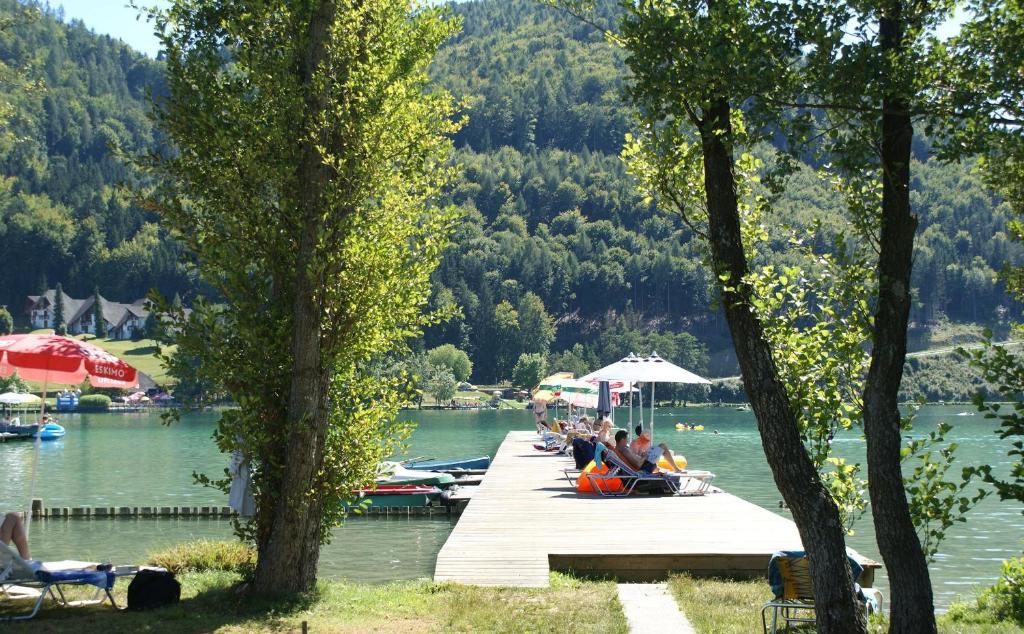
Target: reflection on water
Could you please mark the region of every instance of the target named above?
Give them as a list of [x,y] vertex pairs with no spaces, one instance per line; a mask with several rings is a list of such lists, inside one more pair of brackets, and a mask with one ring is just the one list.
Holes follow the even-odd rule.
[[[66,415],[60,420],[69,430],[62,442],[40,444],[37,461],[34,444],[22,441],[0,445],[0,472],[5,476],[0,494],[0,509],[27,509],[31,496],[42,498],[47,506],[197,506],[226,504],[223,494],[194,485],[192,474],[198,471],[219,476],[227,463],[209,439],[217,415],[207,413],[185,416],[180,423],[165,427],[155,414]],[[655,435],[688,458],[691,466],[716,471],[716,485],[781,514],[779,496],[761,449],[752,413],[725,408],[691,408],[657,411]],[[325,575],[372,582],[430,576],[437,553],[453,526],[446,517],[391,517],[355,518],[334,532],[332,543],[323,550],[320,567]],[[203,519],[139,520],[81,520],[34,522],[31,527],[31,538],[36,555],[46,558],[80,558],[119,561],[140,561],[149,552],[192,538],[227,538],[232,532],[228,521]],[[952,527],[940,554],[931,568],[937,603],[946,604],[957,594],[968,594],[996,578],[1002,560],[1020,553],[1024,524],[1021,506],[988,499],[972,512],[969,522]],[[508,430],[533,428],[527,411],[410,412],[420,425],[410,441],[410,456],[441,457],[493,454]],[[948,438],[959,443],[962,463],[989,462],[1001,473],[1009,469],[1006,448],[992,432],[996,424],[981,417],[954,417],[965,408],[928,407],[919,414],[916,434],[926,433],[943,419],[956,425]],[[861,519],[848,543],[862,553],[880,560],[874,541],[870,515]],[[863,460],[863,442],[854,433],[837,440],[840,454]],[[704,432],[674,430],[676,421],[705,425]],[[628,412],[619,410],[618,419],[623,427],[628,420]],[[34,491],[31,484],[33,466],[36,470]]]

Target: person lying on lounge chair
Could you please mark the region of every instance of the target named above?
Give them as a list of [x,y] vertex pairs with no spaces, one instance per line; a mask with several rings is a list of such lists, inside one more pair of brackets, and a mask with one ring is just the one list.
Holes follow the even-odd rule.
[[613,443],[610,433],[612,428],[612,422],[607,419],[603,419],[596,435],[599,443],[600,442],[610,447]]
[[680,472],[676,465],[674,457],[665,443],[649,448],[645,455],[632,451],[627,443],[628,431],[620,430],[615,435],[615,451],[625,461],[639,471],[646,473],[653,473],[658,467],[657,463],[660,457],[664,457],[672,471]]
[[7,545],[13,542],[17,549],[19,554],[23,559],[27,560],[31,559],[27,537],[21,517],[18,513],[9,512],[5,515],[0,528],[0,541]]

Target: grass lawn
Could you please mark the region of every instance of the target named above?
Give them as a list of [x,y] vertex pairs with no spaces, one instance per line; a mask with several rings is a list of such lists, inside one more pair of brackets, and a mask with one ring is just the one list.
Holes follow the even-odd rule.
[[[763,604],[771,598],[771,593],[765,580],[745,581],[732,581],[716,579],[696,579],[685,576],[676,576],[669,581],[670,590],[698,634],[745,634],[762,631],[760,611]],[[1024,634],[1024,628],[1008,622],[994,623],[977,614],[975,621],[955,621],[947,615],[940,615],[938,622],[939,633],[960,634]],[[881,634],[887,631],[885,619],[873,617],[868,631],[874,634]],[[812,627],[804,631],[813,631]]]
[[[165,385],[173,382],[167,374],[160,361],[155,355],[159,344],[153,339],[127,340],[98,339],[92,335],[84,334],[73,337],[99,347],[128,363],[140,371],[148,375],[159,385]],[[33,334],[53,334],[53,329],[32,330]],[[163,346],[164,352],[174,353],[175,346]],[[41,390],[42,385],[30,384],[35,392]]]
[[[134,340],[121,340],[99,339],[89,335],[83,335],[78,337],[105,350],[128,363],[140,371],[148,375],[159,385],[167,384],[170,380],[160,360],[155,356],[159,345],[155,340],[148,339]],[[164,352],[173,352],[175,346],[164,346]]]
[[[227,571],[179,574],[182,585],[182,603],[151,612],[117,612],[106,606],[44,609],[32,622],[3,625],[4,632],[74,632],[84,634],[118,632],[297,632],[306,620],[309,632],[580,632],[625,633],[627,628],[614,583],[581,581],[557,574],[552,576],[551,589],[483,588],[421,581],[370,585],[323,581],[312,595],[282,600],[245,598],[235,589],[240,577]],[[127,583],[118,582],[117,591],[119,602],[124,600]]]

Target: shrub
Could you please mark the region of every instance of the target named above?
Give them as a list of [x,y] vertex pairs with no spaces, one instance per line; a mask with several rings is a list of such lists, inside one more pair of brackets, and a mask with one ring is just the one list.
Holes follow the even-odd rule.
[[236,541],[198,540],[177,545],[167,550],[152,554],[148,560],[151,565],[162,567],[175,573],[188,572],[223,571],[236,572],[249,576],[254,569],[256,560],[256,551],[251,545]]
[[12,333],[14,328],[14,322],[11,314],[5,306],[0,306],[0,335],[7,335]]
[[79,399],[78,409],[85,411],[105,411],[109,410],[111,403],[111,397],[101,394],[89,394],[87,395],[82,395]]
[[1009,620],[1024,626],[1024,557],[1017,557],[1003,562],[1001,575],[995,584],[983,592],[977,601],[979,609],[990,612],[997,619],[1003,621]]

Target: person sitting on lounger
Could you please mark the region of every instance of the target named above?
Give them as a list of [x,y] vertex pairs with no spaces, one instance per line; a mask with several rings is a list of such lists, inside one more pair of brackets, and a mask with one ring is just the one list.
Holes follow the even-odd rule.
[[9,545],[13,541],[21,557],[26,560],[31,559],[27,538],[23,523],[20,514],[11,512],[6,514],[0,527],[0,539],[5,545]]
[[615,451],[625,462],[639,471],[646,473],[653,473],[657,468],[659,458],[664,457],[672,471],[680,472],[676,465],[674,457],[665,443],[649,448],[646,454],[639,454],[631,450],[627,443],[628,432],[621,430],[615,434]]
[[611,433],[612,425],[611,421],[604,418],[599,427],[597,435],[597,440],[607,446],[611,446],[612,444]]
[[650,432],[644,432],[641,425],[637,425],[635,428],[635,438],[630,442],[629,447],[635,454],[645,457],[651,446],[651,437]]

